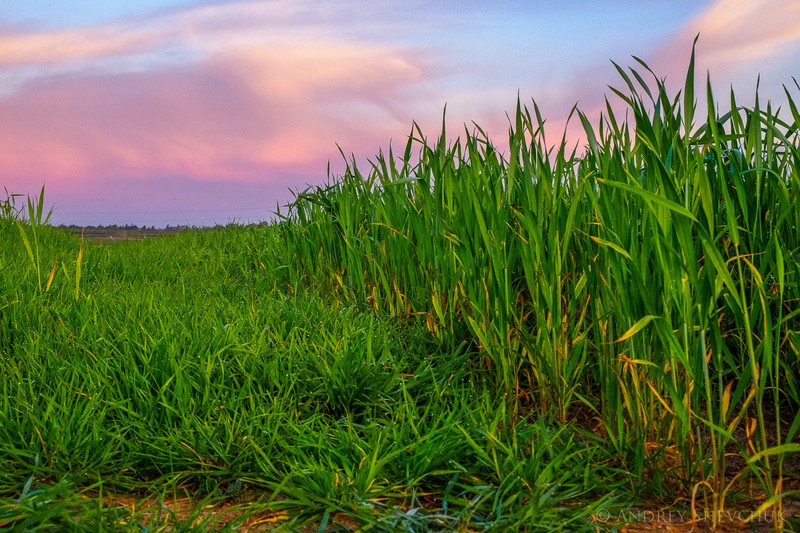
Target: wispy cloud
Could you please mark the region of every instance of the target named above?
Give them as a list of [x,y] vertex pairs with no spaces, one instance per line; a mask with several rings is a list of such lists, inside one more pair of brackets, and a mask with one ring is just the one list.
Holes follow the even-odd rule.
[[728,63],[750,62],[787,53],[786,47],[796,45],[800,37],[800,3],[793,0],[718,0],[712,6],[689,23],[683,33],[683,37],[700,31],[707,49],[706,53]]
[[24,65],[49,65],[61,62],[91,59],[142,51],[157,44],[164,37],[147,32],[129,31],[122,27],[108,27],[77,30],[68,30],[39,33],[12,34],[0,36],[0,67]]
[[[699,35],[696,51],[696,96],[700,106],[705,106],[705,91],[699,89],[705,82],[706,71],[710,74],[713,88],[722,95],[732,85],[740,105],[752,104],[756,80],[761,77],[760,94],[763,99],[784,100],[782,84],[791,84],[791,77],[800,75],[796,58],[800,56],[800,3],[795,0],[716,0],[701,9],[672,32],[653,42],[648,53],[628,49],[626,57],[613,58],[622,68],[632,67],[649,77],[629,55],[636,55],[645,60],[659,78],[666,79],[668,89],[674,94],[683,89],[693,41]],[[578,70],[570,90],[564,91],[562,100],[579,102],[580,108],[595,122],[605,110],[604,93],[618,113],[624,113],[624,104],[606,88],[605,84],[627,91],[624,83],[608,63]],[[575,120],[569,129],[569,137],[582,142],[583,137],[580,125]],[[560,131],[564,128],[564,121],[557,119],[552,125],[551,130]],[[577,80],[595,80],[592,84],[581,83]]]
[[800,53],[800,4],[795,0],[716,0],[713,4],[693,18],[671,39],[665,44],[656,56],[656,61],[665,72],[679,76],[685,71],[688,55],[685,51],[690,48],[692,40],[699,34],[698,49],[698,61],[699,73],[708,70],[715,81],[723,86],[730,84],[737,88],[749,88],[753,86],[759,74],[764,82],[762,86],[773,95],[779,95],[780,85],[790,81],[791,76],[798,74],[796,59]]
[[[205,179],[264,179],[291,166],[294,173],[315,168],[318,176],[338,141],[357,143],[369,135],[384,135],[407,117],[399,116],[401,110],[413,107],[403,91],[422,80],[425,61],[408,49],[380,43],[352,40],[336,34],[335,20],[315,29],[314,39],[305,24],[298,33],[285,25],[301,15],[297,7],[285,9],[274,3],[265,5],[247,4],[201,7],[143,24],[5,37],[0,50],[0,65],[46,65],[52,68],[29,74],[24,84],[0,101],[0,140],[5,148],[0,156],[0,176],[35,174],[57,180],[96,179],[103,175],[132,176],[186,174]],[[168,66],[147,64],[146,58],[138,71],[106,69],[107,59],[141,55],[170,42],[179,54],[193,57]],[[63,73],[57,66],[94,60],[100,71],[83,65],[78,73]],[[331,15],[316,12],[318,20]]]

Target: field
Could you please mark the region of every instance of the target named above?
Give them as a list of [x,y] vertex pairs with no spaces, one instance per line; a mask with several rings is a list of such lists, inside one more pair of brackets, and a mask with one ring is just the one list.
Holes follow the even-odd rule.
[[645,64],[619,71],[622,89],[612,90],[627,109],[624,120],[610,105],[597,125],[575,110],[588,138],[583,151],[546,139],[538,107],[519,105],[509,122],[508,153],[501,154],[476,124],[454,139],[445,126],[433,142],[415,125],[401,153],[380,153],[365,173],[354,161],[328,184],[303,191],[274,225],[221,227],[132,240],[89,240],[49,226],[43,188],[38,197],[6,197],[0,204],[0,530],[41,531],[205,531],[211,529],[311,531],[552,531],[768,529],[800,530],[800,154],[797,110],[790,89],[780,114],[769,104],[741,107],[731,92],[721,104],[707,85],[708,112],[696,106],[693,57],[681,93],[673,96]]

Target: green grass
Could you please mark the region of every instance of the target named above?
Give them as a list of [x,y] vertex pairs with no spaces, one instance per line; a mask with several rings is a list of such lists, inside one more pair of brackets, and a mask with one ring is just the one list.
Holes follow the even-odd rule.
[[[86,242],[47,226],[43,194],[30,200],[23,218],[10,195],[0,205],[0,388],[0,528],[143,531],[231,529],[258,519],[284,529],[596,531],[605,516],[626,516],[624,509],[670,504],[720,520],[728,509],[771,512],[775,528],[797,525],[782,513],[784,500],[796,498],[800,388],[798,317],[800,151],[796,132],[800,117],[788,90],[788,112],[777,113],[770,104],[742,108],[731,93],[729,111],[719,115],[709,83],[707,113],[695,108],[693,58],[682,93],[673,97],[644,64],[619,72],[624,89],[614,91],[628,109],[624,121],[609,106],[597,126],[576,110],[588,138],[584,152],[546,142],[540,110],[519,105],[510,123],[507,154],[499,152],[478,125],[453,141],[444,126],[434,143],[415,125],[402,154],[379,154],[364,174],[354,162],[327,186],[300,193],[280,223],[267,226],[231,226],[109,245]],[[146,503],[190,501],[190,511]]]

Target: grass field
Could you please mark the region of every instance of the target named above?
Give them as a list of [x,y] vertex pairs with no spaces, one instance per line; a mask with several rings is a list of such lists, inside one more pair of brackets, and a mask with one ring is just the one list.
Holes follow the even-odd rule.
[[730,93],[723,106],[707,85],[708,111],[696,108],[693,57],[682,93],[672,96],[643,63],[619,71],[622,88],[613,96],[628,107],[624,120],[610,105],[597,125],[575,110],[589,140],[582,152],[546,138],[537,106],[519,106],[509,124],[508,153],[501,154],[477,125],[455,140],[444,128],[433,142],[415,125],[402,152],[378,154],[366,173],[354,163],[327,185],[301,192],[279,222],[271,225],[225,227],[115,243],[90,242],[48,226],[44,196],[0,200],[0,529],[38,531],[204,531],[208,529],[546,531],[595,531],[668,522],[693,527],[800,528],[800,231],[800,115],[790,89],[780,114],[769,104],[741,107]]

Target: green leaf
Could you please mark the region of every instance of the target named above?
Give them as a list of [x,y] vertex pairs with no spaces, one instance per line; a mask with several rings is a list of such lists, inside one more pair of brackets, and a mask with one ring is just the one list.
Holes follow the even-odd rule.
[[637,321],[631,328],[630,328],[618,339],[615,342],[617,343],[622,342],[632,337],[641,330],[645,327],[653,320],[660,317],[653,315],[648,315]]
[[610,248],[624,256],[625,258],[630,260],[631,258],[630,254],[623,249],[619,246],[609,241],[594,236],[590,236],[591,240],[600,245]]
[[767,456],[782,455],[800,452],[800,443],[786,443],[781,445],[768,448],[760,451],[747,459],[748,464],[751,464]]
[[666,208],[678,214],[686,217],[695,222],[697,221],[693,214],[680,204],[667,199],[650,192],[640,187],[636,187],[626,183],[612,180],[610,181],[603,178],[597,178],[597,181],[604,185],[620,189],[638,196],[649,202],[651,202]]

